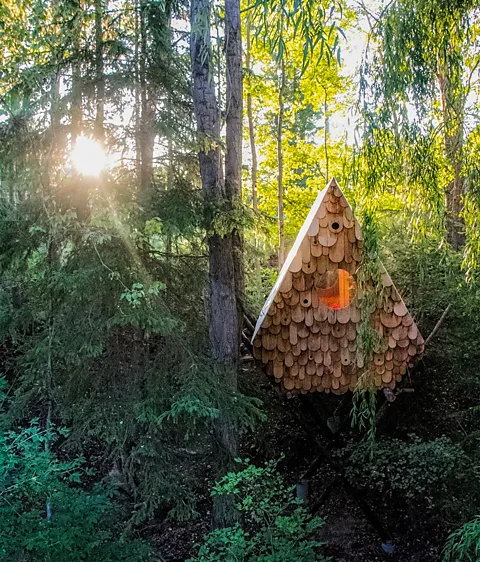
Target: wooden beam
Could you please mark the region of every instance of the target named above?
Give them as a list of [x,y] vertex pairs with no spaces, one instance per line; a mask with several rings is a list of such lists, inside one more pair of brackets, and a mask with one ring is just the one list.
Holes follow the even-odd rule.
[[449,303],[449,304],[443,313],[430,334],[425,341],[425,346],[429,345],[428,344],[437,332],[441,326],[448,313],[452,306],[452,303]]

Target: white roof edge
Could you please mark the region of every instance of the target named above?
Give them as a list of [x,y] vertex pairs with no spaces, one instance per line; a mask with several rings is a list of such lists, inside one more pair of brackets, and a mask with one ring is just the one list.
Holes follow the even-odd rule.
[[294,258],[297,254],[312,222],[316,215],[319,208],[328,189],[333,182],[336,187],[337,183],[333,177],[325,188],[319,192],[298,234],[294,244],[289,253],[281,269],[277,279],[262,309],[256,324],[251,341],[252,344],[274,299],[279,290],[281,284],[287,273]]

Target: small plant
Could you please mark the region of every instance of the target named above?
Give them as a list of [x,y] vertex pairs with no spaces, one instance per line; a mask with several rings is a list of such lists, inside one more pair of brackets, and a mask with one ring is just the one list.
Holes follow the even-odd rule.
[[277,469],[276,462],[271,461],[260,467],[249,465],[247,459],[245,468],[236,473],[230,472],[213,487],[212,495],[229,495],[235,498],[235,505],[242,519],[242,524],[238,523],[231,527],[215,530],[206,536],[195,557],[186,562],[311,562],[328,560],[317,552],[322,543],[310,539],[313,534],[325,523],[320,517],[314,517],[307,512],[300,501],[294,497],[292,488],[286,486]]
[[459,529],[453,532],[449,537],[445,546],[444,551],[443,562],[477,562],[480,558],[480,517],[477,517],[466,523]]
[[[17,431],[11,430],[4,431],[0,437],[0,560],[12,560],[36,562],[141,562],[150,558],[150,549],[145,542],[124,538],[119,530],[120,517],[117,507],[112,501],[115,490],[98,484],[88,491],[80,487],[81,481],[83,459],[79,458],[69,461],[59,460],[50,448],[64,431],[43,430],[34,419],[30,426]],[[0,405],[3,399],[0,388]]]

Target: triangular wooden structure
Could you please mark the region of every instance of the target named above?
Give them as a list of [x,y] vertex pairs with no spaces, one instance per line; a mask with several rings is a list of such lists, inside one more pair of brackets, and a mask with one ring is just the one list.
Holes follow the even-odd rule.
[[424,340],[387,272],[383,273],[381,286],[375,289],[379,295],[377,308],[370,316],[370,325],[378,334],[373,354],[368,359],[363,356],[358,335],[362,326],[361,316],[362,296],[355,280],[363,259],[363,236],[360,226],[336,181],[332,179],[315,201],[284,264],[257,322],[252,340],[254,356],[267,366],[268,372],[289,391],[306,392],[320,391],[340,394],[355,388],[358,384],[379,389],[385,387],[392,388],[423,353]]

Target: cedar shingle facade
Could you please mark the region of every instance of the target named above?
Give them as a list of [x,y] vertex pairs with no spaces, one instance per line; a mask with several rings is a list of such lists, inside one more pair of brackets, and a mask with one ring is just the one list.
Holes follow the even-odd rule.
[[341,190],[333,179],[317,197],[259,317],[252,340],[255,358],[265,364],[269,373],[289,391],[306,392],[320,391],[340,394],[354,389],[360,378],[369,385],[379,389],[385,387],[393,388],[423,352],[423,338],[387,272],[383,272],[381,288],[375,288],[379,304],[370,317],[370,324],[378,334],[373,356],[368,361],[363,355],[358,342],[361,320],[362,295],[355,280],[357,272],[362,263],[364,246],[361,228]]

